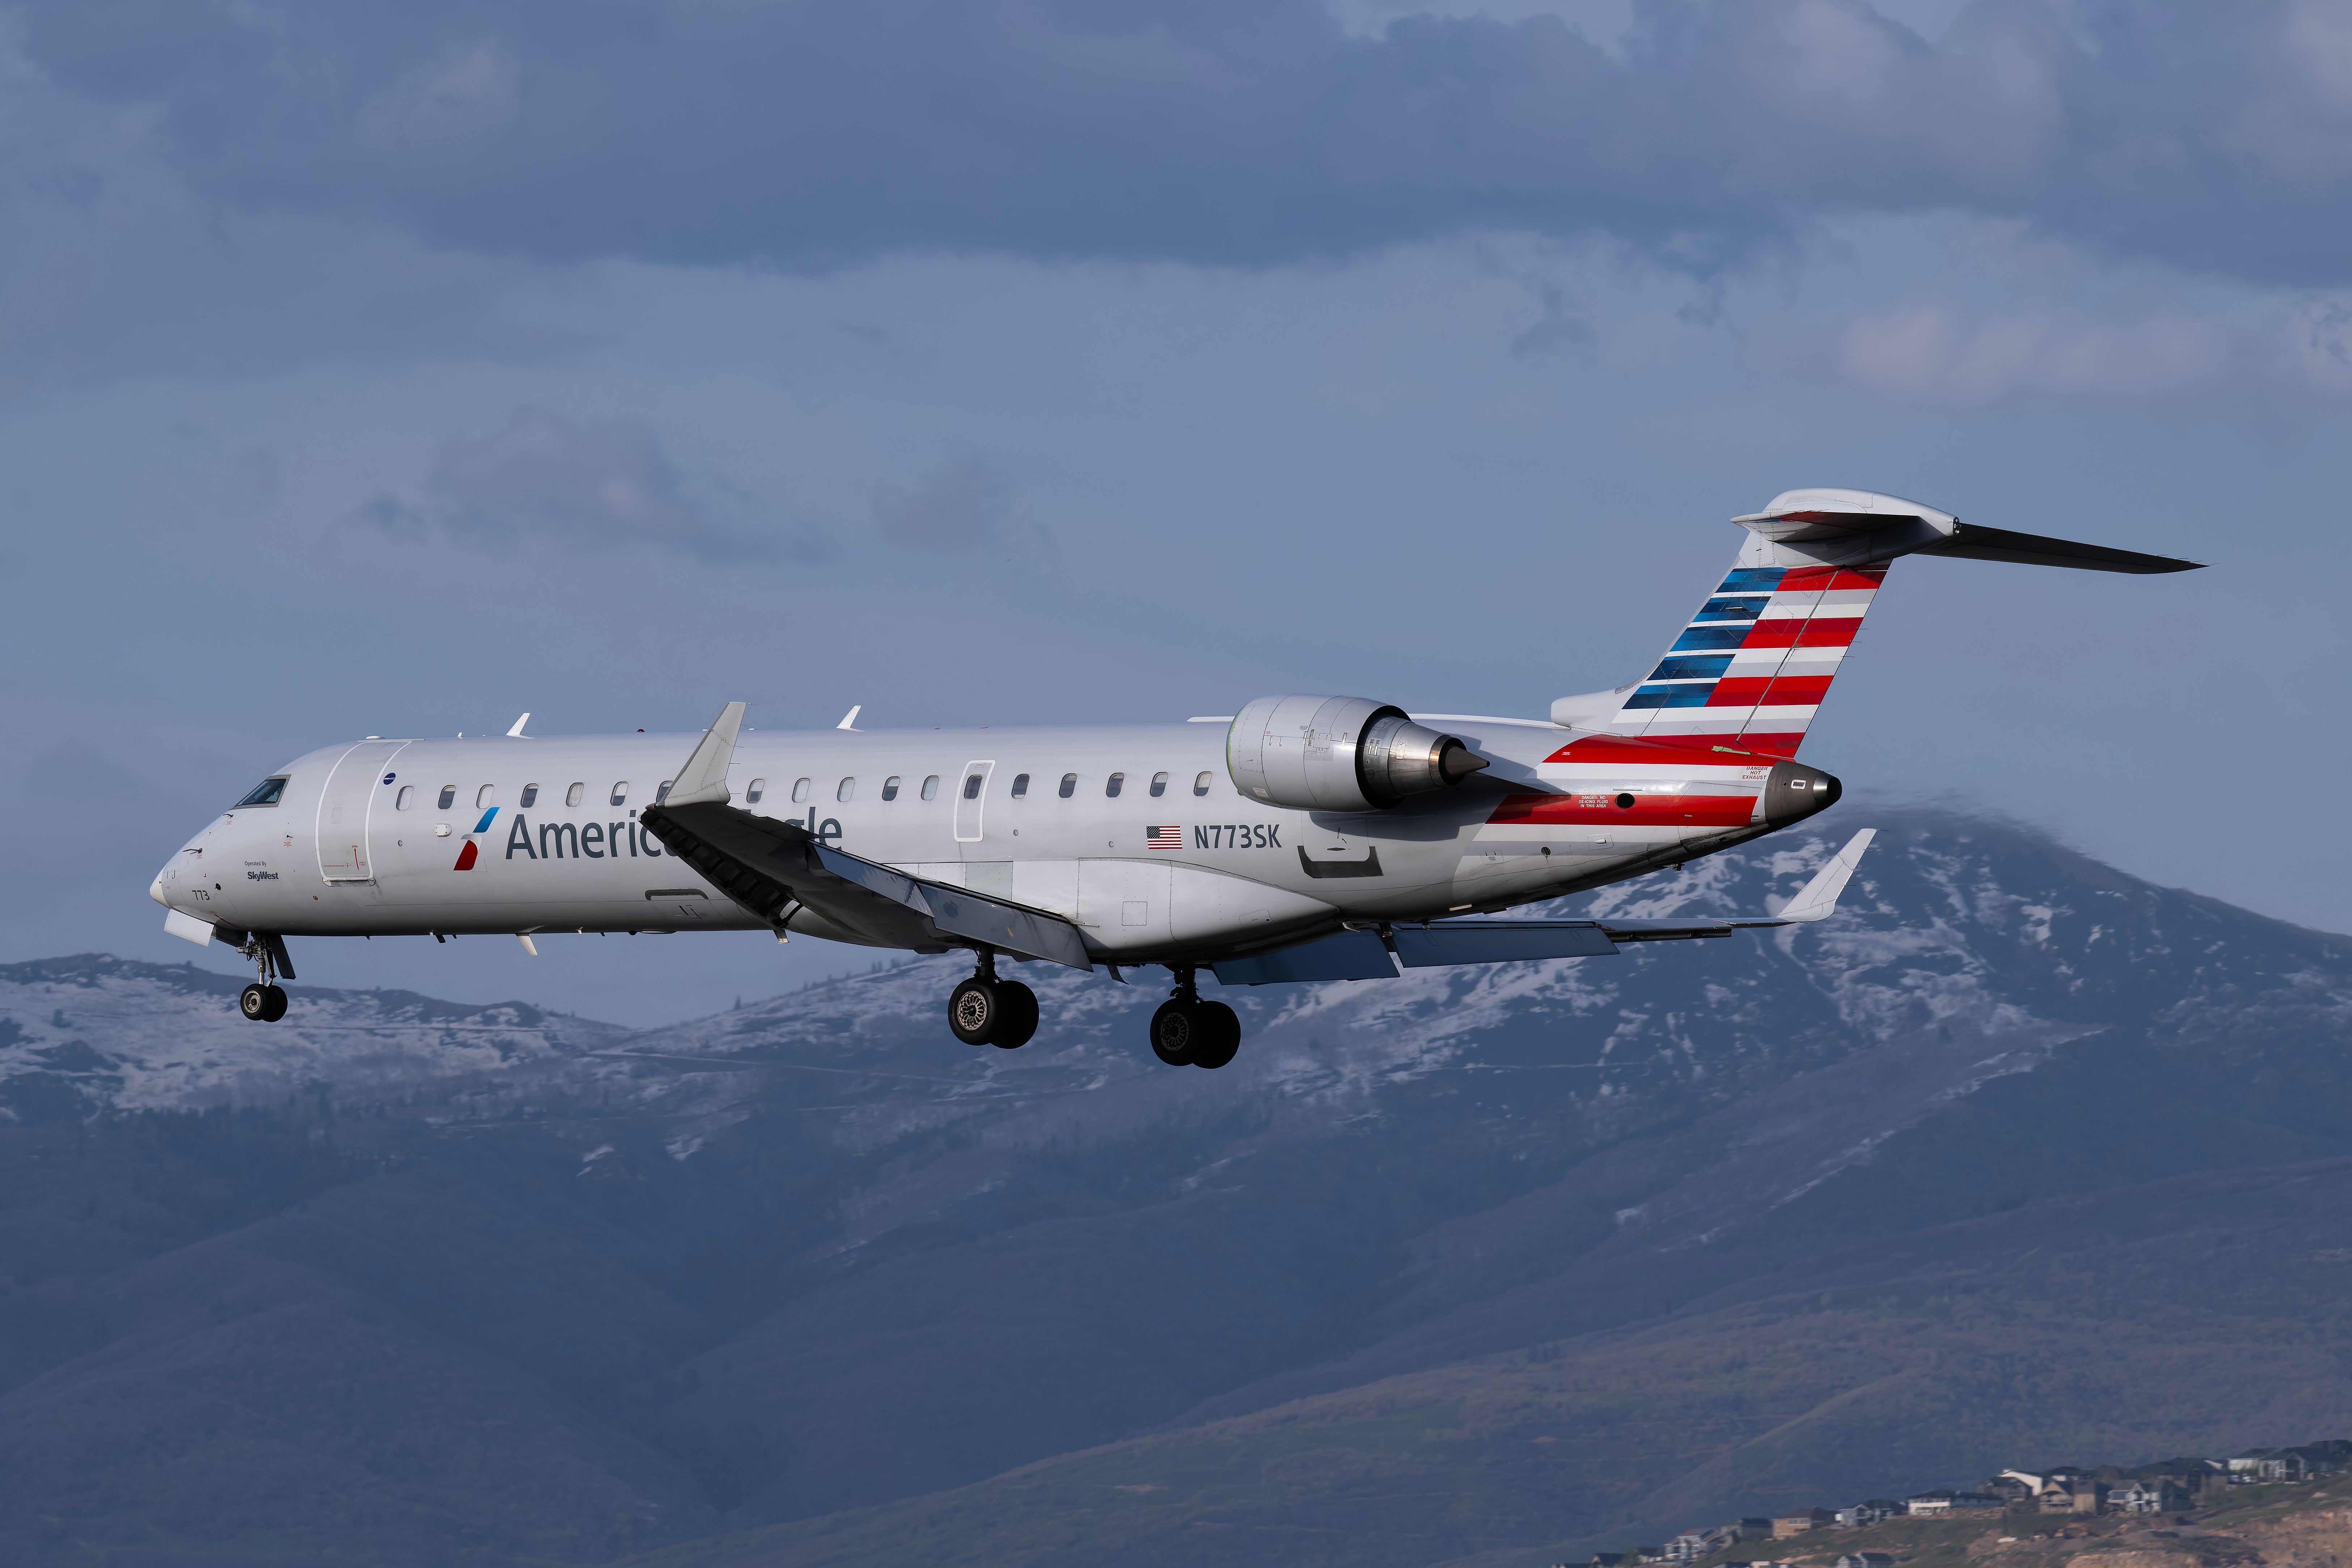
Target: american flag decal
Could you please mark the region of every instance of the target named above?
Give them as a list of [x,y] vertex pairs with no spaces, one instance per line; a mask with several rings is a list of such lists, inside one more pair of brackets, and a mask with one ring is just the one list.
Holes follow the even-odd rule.
[[1183,848],[1183,835],[1181,826],[1150,826],[1147,828],[1147,848],[1157,850],[1171,850]]

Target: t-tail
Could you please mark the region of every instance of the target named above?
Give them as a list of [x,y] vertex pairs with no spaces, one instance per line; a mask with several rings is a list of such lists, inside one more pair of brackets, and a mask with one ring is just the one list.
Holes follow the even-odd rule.
[[1840,488],[1785,491],[1760,512],[1732,519],[1750,531],[1734,565],[1644,680],[1610,691],[1563,698],[1552,706],[1553,722],[1574,728],[1779,758],[1793,757],[1847,655],[1892,560],[1906,554],[1937,555],[2130,573],[2164,573],[2195,569],[2201,563],[1962,523],[1950,514],[1889,496]]

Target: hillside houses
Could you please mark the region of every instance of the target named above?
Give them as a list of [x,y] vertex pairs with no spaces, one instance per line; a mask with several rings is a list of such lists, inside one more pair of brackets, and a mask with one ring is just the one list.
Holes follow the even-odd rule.
[[[1682,1531],[1663,1544],[1598,1554],[1579,1568],[1637,1568],[1637,1564],[1715,1564],[1717,1568],[1771,1568],[1770,1546],[1825,1531],[1863,1529],[1898,1518],[1981,1518],[1990,1522],[2016,1514],[2074,1516],[2171,1513],[2200,1507],[2231,1486],[2306,1482],[2352,1468],[2352,1440],[2338,1439],[2282,1448],[2256,1448],[2224,1458],[2179,1458],[2132,1467],[2103,1467],[2095,1471],[2073,1466],[2003,1469],[1971,1490],[1930,1489],[1902,1499],[1871,1498],[1833,1510],[1817,1506],[1769,1517],[1756,1516]],[[1836,1556],[1834,1568],[1892,1568],[1892,1557],[1884,1552],[1860,1552]],[[1801,1547],[1790,1554],[1822,1560],[1828,1552]],[[1747,1561],[1728,1561],[1735,1552]]]

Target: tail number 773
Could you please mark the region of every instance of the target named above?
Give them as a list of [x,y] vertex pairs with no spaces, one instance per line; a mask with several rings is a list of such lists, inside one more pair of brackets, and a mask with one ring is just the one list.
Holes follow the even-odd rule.
[[1197,849],[1238,848],[1281,848],[1279,838],[1279,824],[1259,823],[1195,825],[1193,829],[1193,847]]

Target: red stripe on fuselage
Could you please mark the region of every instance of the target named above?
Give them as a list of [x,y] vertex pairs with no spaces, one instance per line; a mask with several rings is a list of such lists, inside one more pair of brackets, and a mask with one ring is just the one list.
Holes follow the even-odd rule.
[[1711,744],[1721,745],[1738,752],[1748,749],[1734,735],[1693,736],[1650,737],[1611,735],[1581,736],[1548,758],[1545,762],[1622,762],[1630,764],[1712,762],[1723,766],[1736,766],[1736,759],[1717,756],[1688,757],[1693,749],[1707,754]]
[[1487,821],[1492,825],[1587,825],[1614,822],[1647,826],[1697,827],[1732,827],[1748,825],[1753,819],[1757,795],[1634,794],[1630,808],[1615,804],[1622,795],[1607,792],[1604,785],[1589,791],[1555,795],[1516,795],[1507,798]]
[[1643,737],[1609,736],[1581,737],[1544,759],[1547,763],[1577,762],[1708,761],[1728,763],[1734,758],[1751,755],[1778,760],[1793,757],[1803,737],[1801,732],[1769,733],[1718,731]]

